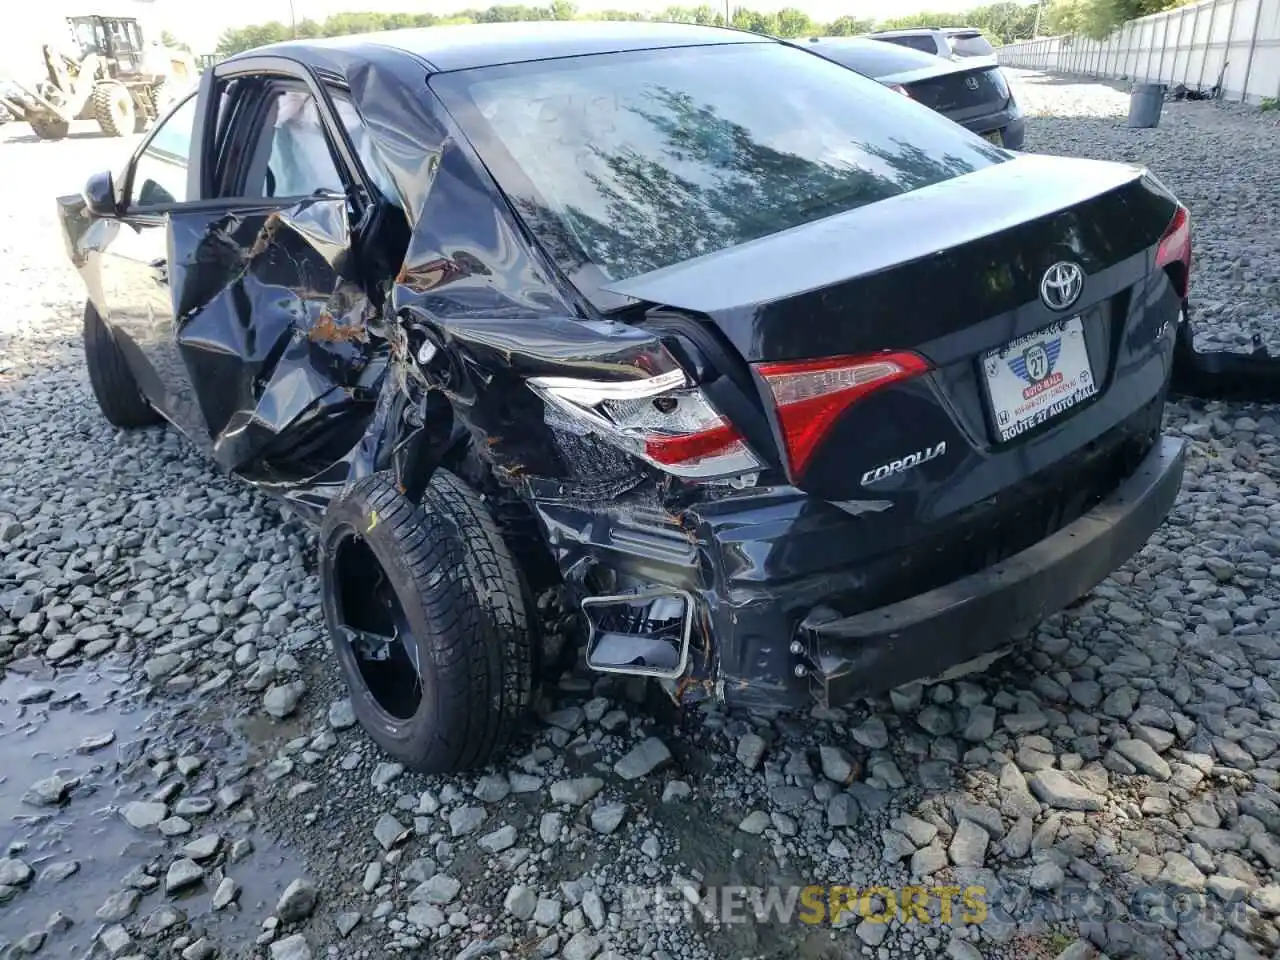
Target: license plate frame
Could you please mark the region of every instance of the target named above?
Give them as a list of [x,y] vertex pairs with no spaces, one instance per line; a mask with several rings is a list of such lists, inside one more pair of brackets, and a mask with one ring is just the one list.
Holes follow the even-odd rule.
[[998,445],[1008,444],[1060,419],[1097,396],[1099,391],[1085,335],[1084,315],[1078,314],[1055,321],[986,352],[979,358],[979,370],[989,408],[994,439]]

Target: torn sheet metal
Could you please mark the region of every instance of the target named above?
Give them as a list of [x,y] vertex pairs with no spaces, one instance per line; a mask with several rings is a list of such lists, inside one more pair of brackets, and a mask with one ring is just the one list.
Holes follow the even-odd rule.
[[171,266],[175,342],[220,467],[258,482],[305,484],[348,454],[371,420],[385,364],[386,342],[370,329],[375,316],[366,293],[353,278],[352,243],[344,199],[315,199],[284,210],[233,210],[210,223],[207,212],[178,212],[172,216]]

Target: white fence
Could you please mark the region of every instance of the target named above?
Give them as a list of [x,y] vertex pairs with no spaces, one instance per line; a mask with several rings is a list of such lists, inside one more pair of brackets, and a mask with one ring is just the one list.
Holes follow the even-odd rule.
[[1076,36],[1061,36],[1010,44],[997,50],[1000,63],[1011,66],[1114,79],[1184,85],[1192,89],[1208,91],[1219,86],[1222,98],[1252,102],[1280,96],[1280,0],[1201,0],[1201,2],[1128,22],[1103,42]]

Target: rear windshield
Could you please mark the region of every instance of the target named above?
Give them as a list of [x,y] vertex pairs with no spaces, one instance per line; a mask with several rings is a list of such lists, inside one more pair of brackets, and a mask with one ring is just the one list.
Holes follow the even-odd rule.
[[866,40],[847,40],[836,38],[810,44],[809,49],[835,62],[873,78],[879,78],[939,65],[939,58],[925,53],[893,44]]
[[602,285],[703,255],[1002,162],[1008,156],[939,115],[854,72],[786,44],[753,42],[568,58],[438,74],[430,80],[487,167],[548,252],[589,297]]
[[909,35],[876,37],[877,40],[917,50],[935,55],[938,55],[938,46],[932,34],[923,34],[921,35]]
[[994,48],[985,37],[979,34],[971,34],[969,35],[953,35],[949,37],[949,43],[954,54],[961,57],[990,56],[994,54]]

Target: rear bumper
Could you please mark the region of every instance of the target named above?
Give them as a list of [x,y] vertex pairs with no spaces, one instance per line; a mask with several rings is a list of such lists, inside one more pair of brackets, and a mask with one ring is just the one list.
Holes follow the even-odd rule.
[[998,133],[1004,146],[1012,150],[1020,150],[1025,142],[1025,118],[1017,107],[1013,106],[997,113],[971,118],[965,118],[958,121],[970,131],[983,136]]
[[1084,595],[1140,549],[1171,509],[1180,488],[1184,465],[1184,444],[1178,440],[1162,437],[1133,474],[1111,496],[1056,533],[986,570],[900,602],[839,619],[809,618],[800,628],[800,641],[805,645],[809,676],[821,703],[834,704],[873,694],[913,680],[931,676],[1004,646],[1012,634],[1030,627]]

